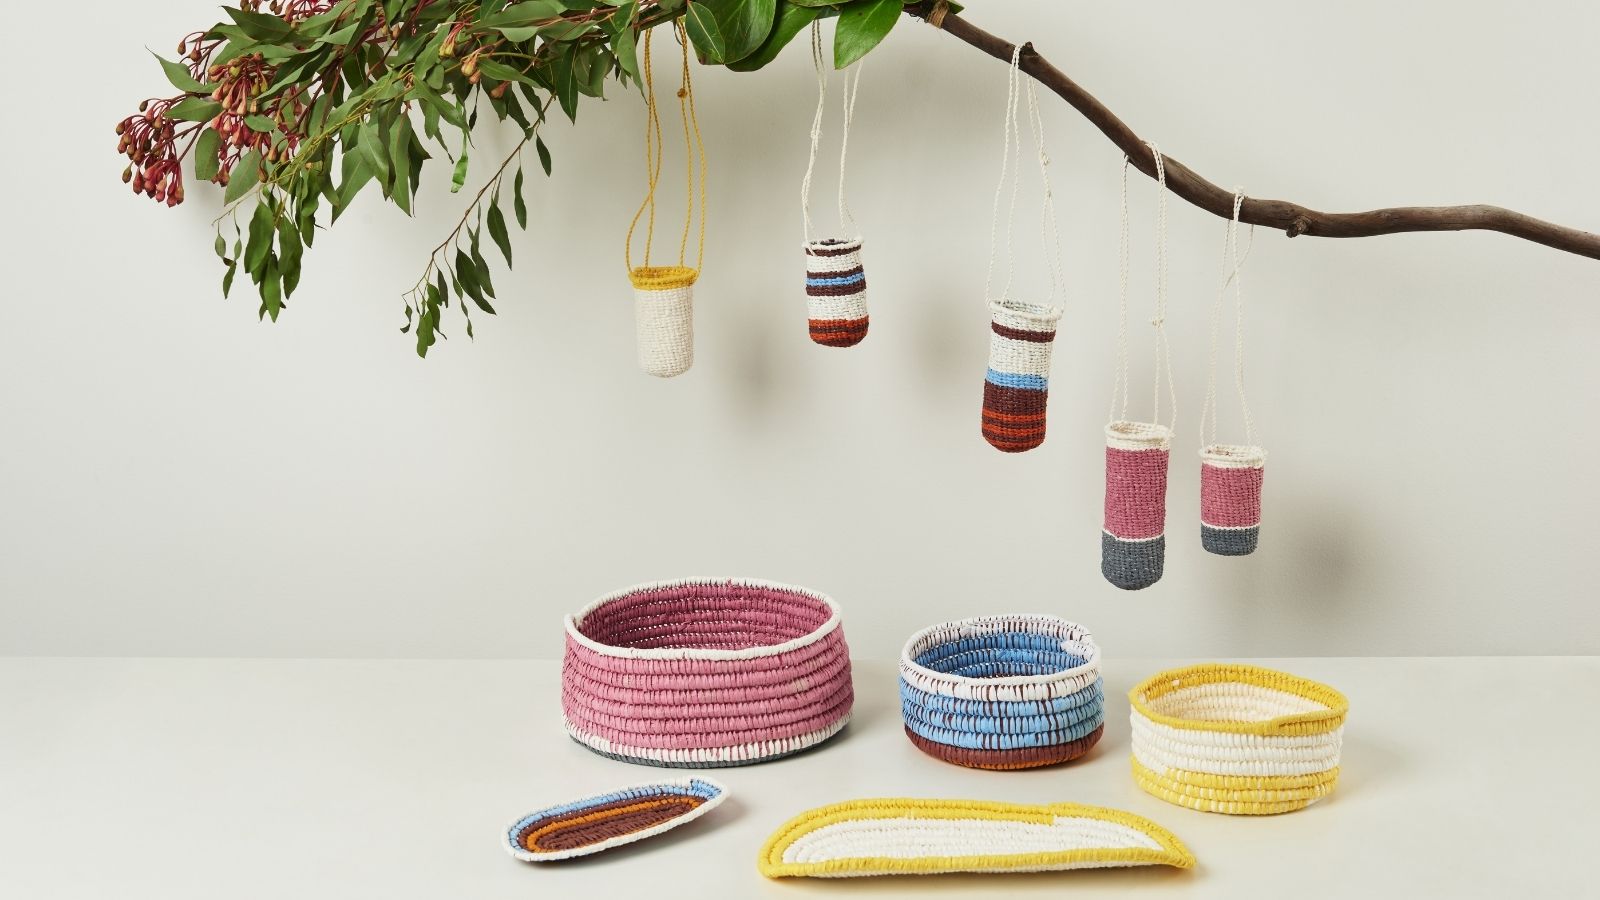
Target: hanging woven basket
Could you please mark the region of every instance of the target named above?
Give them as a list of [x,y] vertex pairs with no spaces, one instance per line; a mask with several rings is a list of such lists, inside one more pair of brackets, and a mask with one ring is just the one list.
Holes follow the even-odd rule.
[[1135,780],[1144,791],[1175,804],[1202,811],[1246,815],[1274,814],[1302,809],[1332,792],[1338,780],[1343,727],[1349,703],[1341,693],[1327,685],[1282,672],[1249,665],[1202,664],[1158,673],[1131,689],[1132,767]]
[[563,711],[569,735],[599,754],[629,762],[666,767],[707,768],[757,763],[795,753],[825,741],[845,727],[854,704],[850,662],[837,605],[826,596],[797,587],[743,579],[692,579],[637,586],[606,596],[566,620],[566,649],[563,666]]
[[966,619],[933,626],[912,636],[901,654],[900,671],[902,708],[907,736],[920,750],[944,761],[975,768],[1006,770],[1052,765],[1081,757],[1095,745],[1104,730],[1103,693],[1099,667],[1100,651],[1087,630],[1066,620],[1044,615],[1010,615]]
[[635,294],[636,345],[639,365],[645,373],[659,377],[672,377],[687,371],[692,365],[694,357],[693,310],[693,285],[699,274],[697,269],[681,266],[642,266],[631,269],[629,275]]
[[866,301],[866,281],[861,256],[862,240],[858,237],[850,239],[828,239],[804,243],[806,261],[806,290],[810,338],[818,344],[835,347],[849,347],[861,342],[866,336],[869,323]]
[[1007,300],[990,302],[991,326],[988,367],[985,378],[982,414],[982,434],[991,445],[1005,452],[1019,452],[1038,447],[1045,439],[1049,373],[1056,327],[1062,314],[1061,308]]
[[1159,581],[1164,571],[1164,550],[1165,500],[1172,431],[1159,424],[1117,421],[1106,426],[1106,486],[1102,543],[1102,574],[1112,585],[1127,590],[1143,589]]
[[1260,447],[1218,444],[1212,444],[1201,450],[1201,534],[1203,548],[1210,553],[1227,556],[1241,556],[1253,553],[1258,546],[1265,453]]

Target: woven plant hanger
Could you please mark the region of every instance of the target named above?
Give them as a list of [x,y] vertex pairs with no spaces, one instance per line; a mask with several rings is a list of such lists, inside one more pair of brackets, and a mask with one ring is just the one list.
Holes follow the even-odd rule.
[[[1116,367],[1106,433],[1106,488],[1102,537],[1102,575],[1112,584],[1127,591],[1141,589],[1157,583],[1164,571],[1165,498],[1171,439],[1176,425],[1177,402],[1172,373],[1170,345],[1165,328],[1168,304],[1167,191],[1164,158],[1155,144],[1149,143],[1157,174],[1155,307],[1151,320],[1155,350],[1152,417],[1147,423],[1129,420],[1128,295],[1129,249],[1128,170],[1131,162],[1125,155],[1122,168],[1119,249],[1120,286]],[[1170,402],[1169,424],[1160,424],[1163,375]]]
[[[704,255],[706,199],[706,164],[703,142],[697,120],[690,72],[687,35],[681,22],[675,21],[671,28],[681,48],[681,80],[678,95],[685,147],[686,200],[685,218],[676,265],[653,265],[651,261],[656,215],[656,190],[660,182],[664,155],[662,127],[655,91],[651,44],[653,29],[645,31],[642,64],[647,110],[645,149],[647,193],[628,228],[625,244],[625,261],[635,293],[636,338],[640,367],[649,374],[667,378],[685,372],[693,363],[693,285],[698,278]],[[642,218],[646,222],[642,264],[635,267],[632,256],[633,238]],[[687,246],[695,225],[695,197],[699,205],[697,248],[693,266],[688,265]]]
[[801,185],[808,321],[810,337],[818,345],[849,348],[865,338],[869,323],[866,299],[866,281],[861,256],[862,240],[845,197],[845,175],[849,133],[854,114],[863,62],[855,63],[853,81],[848,71],[844,77],[842,131],[839,160],[838,194],[839,236],[819,239],[810,214],[809,201],[826,106],[828,66],[824,59],[819,21],[811,26],[812,56],[818,84],[818,100],[810,134],[810,149],[807,169]]
[[[1241,255],[1238,238],[1239,220],[1244,194],[1236,188],[1223,254],[1223,273],[1210,316],[1210,338],[1206,397],[1200,420],[1201,494],[1201,536],[1203,549],[1216,555],[1237,556],[1252,554],[1258,546],[1265,450],[1257,444],[1255,425],[1246,396],[1245,386],[1242,267],[1253,245],[1254,225]],[[1239,401],[1245,439],[1244,444],[1224,444],[1217,441],[1218,414],[1217,373],[1220,327],[1224,295],[1230,283],[1234,287],[1235,305],[1235,386]]]
[[[1001,172],[992,208],[990,253],[984,291],[991,317],[989,357],[984,386],[981,427],[984,439],[1002,452],[1021,452],[1039,446],[1045,438],[1049,375],[1054,336],[1063,310],[1054,303],[1064,289],[1059,239],[1048,172],[1049,163],[1034,81],[1019,72],[1020,46],[1013,51],[1008,80]],[[1050,291],[1043,304],[1016,300],[1009,295],[1015,272],[1014,235],[1015,208],[1021,173],[1021,149],[1019,103],[1025,92],[1027,99],[1027,114],[1041,175],[1042,198],[1040,238],[1049,264]],[[1006,222],[1006,278],[997,297],[991,292],[999,243],[1000,202],[1009,176],[1011,183]]]

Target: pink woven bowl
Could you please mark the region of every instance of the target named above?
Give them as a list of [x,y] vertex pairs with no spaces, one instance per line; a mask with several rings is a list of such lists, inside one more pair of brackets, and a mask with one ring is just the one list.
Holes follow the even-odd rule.
[[798,587],[746,579],[690,579],[636,586],[605,596],[565,619],[566,645],[563,667],[563,713],[568,734],[593,751],[623,761],[663,767],[708,768],[751,764],[786,756],[816,745],[838,733],[849,721],[853,700],[850,663],[837,605],[827,596]]

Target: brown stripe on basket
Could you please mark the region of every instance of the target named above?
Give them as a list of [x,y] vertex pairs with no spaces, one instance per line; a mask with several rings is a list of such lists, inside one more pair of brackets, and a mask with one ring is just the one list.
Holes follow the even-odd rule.
[[516,836],[517,843],[530,852],[553,852],[591,845],[618,836],[643,830],[689,813],[705,802],[703,797],[687,795],[675,796],[637,797],[579,809],[529,823]]
[[830,346],[851,346],[861,341],[867,333],[870,319],[863,317],[859,319],[847,320],[809,320],[810,336],[815,342]]
[[1075,741],[1046,747],[1024,748],[1009,750],[982,750],[956,747],[927,740],[907,727],[905,731],[911,742],[924,752],[941,760],[969,767],[993,770],[1011,770],[1054,765],[1082,757],[1092,749],[1102,736],[1104,729],[1103,723],[1091,733]]
[[805,249],[806,255],[818,257],[834,257],[846,255],[859,250],[860,246],[858,242],[841,243],[835,246],[817,247],[807,246]]
[[1010,339],[1041,343],[1051,343],[1055,336],[1055,330],[1043,331],[1013,328],[993,321],[992,329],[994,333]]
[[984,383],[983,407],[986,415],[1000,414],[1002,416],[1030,416],[1044,413],[1047,407],[1047,393],[1043,391],[995,384],[986,379]]

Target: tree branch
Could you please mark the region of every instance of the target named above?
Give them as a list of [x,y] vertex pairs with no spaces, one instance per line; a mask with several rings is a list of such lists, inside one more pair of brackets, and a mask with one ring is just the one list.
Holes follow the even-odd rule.
[[[1434,207],[1397,207],[1350,213],[1325,213],[1287,201],[1245,198],[1241,211],[1242,222],[1283,230],[1290,238],[1299,235],[1335,238],[1350,238],[1409,232],[1478,230],[1495,231],[1589,258],[1600,259],[1600,235],[1551,223],[1508,209],[1490,205]],[[1154,159],[1145,142],[1108,108],[1038,53],[1030,44],[1023,44],[1018,67],[1074,107],[1131,159],[1133,165],[1150,178],[1155,178]],[[906,13],[929,21],[949,34],[1008,64],[1015,46],[948,11],[944,3],[924,2],[905,8]],[[1167,184],[1173,193],[1193,205],[1222,218],[1231,218],[1233,195],[1164,153]]]

